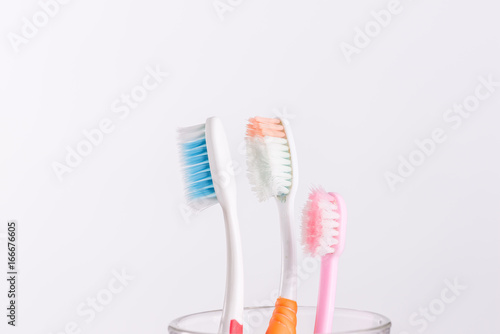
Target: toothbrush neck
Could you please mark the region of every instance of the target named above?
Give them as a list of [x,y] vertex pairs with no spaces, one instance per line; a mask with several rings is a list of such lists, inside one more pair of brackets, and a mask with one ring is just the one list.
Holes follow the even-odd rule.
[[282,264],[281,281],[280,296],[295,301],[297,296],[297,255],[294,219],[294,212],[293,197],[287,197],[286,202],[281,202],[278,198],[277,200],[280,218],[281,239],[282,253]]

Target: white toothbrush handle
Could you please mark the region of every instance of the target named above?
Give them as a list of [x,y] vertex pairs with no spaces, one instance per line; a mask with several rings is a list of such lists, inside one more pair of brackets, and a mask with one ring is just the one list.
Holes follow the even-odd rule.
[[219,334],[235,334],[242,333],[244,298],[244,279],[242,251],[238,220],[236,213],[235,204],[224,206],[223,208],[225,223],[227,252],[226,277],[226,287],[223,310],[221,321],[219,329]]
[[243,275],[243,263],[241,242],[237,214],[237,205],[236,198],[237,194],[231,155],[227,139],[223,125],[220,119],[216,117],[212,117],[207,119],[205,127],[207,150],[214,187],[217,199],[223,210],[225,223],[227,260],[226,269],[226,288],[222,315],[219,330],[219,334],[242,334],[243,314],[243,310],[244,306],[243,301],[244,294]]
[[294,203],[293,196],[289,196],[284,203],[277,199],[276,199],[278,206],[280,219],[281,239],[282,248],[281,252],[282,256],[282,268],[281,275],[280,296],[291,300],[296,301],[297,295],[297,256],[296,241],[294,225]]

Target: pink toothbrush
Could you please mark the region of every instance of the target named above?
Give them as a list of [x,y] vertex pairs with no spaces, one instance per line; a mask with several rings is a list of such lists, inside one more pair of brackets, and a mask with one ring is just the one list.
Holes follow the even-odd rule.
[[321,255],[321,269],[319,293],[316,313],[315,334],[321,334],[332,333],[332,328],[337,280],[338,260],[344,249],[346,229],[346,209],[345,202],[339,194],[335,193],[328,193],[321,188],[316,189],[312,189],[303,211],[302,235],[304,248],[306,252],[313,256]]

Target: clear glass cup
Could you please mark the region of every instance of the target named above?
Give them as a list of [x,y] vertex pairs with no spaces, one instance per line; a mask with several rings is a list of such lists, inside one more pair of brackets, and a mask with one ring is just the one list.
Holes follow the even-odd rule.
[[[334,314],[334,328],[332,334],[390,334],[391,323],[389,319],[384,316],[370,312],[338,308]],[[221,310],[193,314],[181,317],[172,321],[169,327],[169,334],[217,334],[221,314]],[[244,334],[265,334],[269,320],[275,307],[256,307],[254,308],[246,308],[244,314]],[[313,334],[314,328],[316,308],[299,306],[297,316],[297,334]]]

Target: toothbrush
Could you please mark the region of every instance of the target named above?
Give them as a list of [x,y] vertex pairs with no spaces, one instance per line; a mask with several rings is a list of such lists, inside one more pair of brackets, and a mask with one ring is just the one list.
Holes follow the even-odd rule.
[[196,211],[200,211],[218,203],[222,209],[225,223],[227,255],[226,282],[225,296],[218,334],[243,334],[243,297],[244,291],[243,278],[242,249],[237,214],[236,187],[229,148],[222,122],[216,117],[208,118],[205,124],[179,129],[178,137],[186,186],[186,195],[189,206]]
[[250,119],[247,125],[247,154],[248,176],[253,189],[259,200],[263,201],[272,197],[276,199],[280,220],[282,252],[282,265],[280,291],[280,296],[276,302],[275,308],[266,333],[271,334],[296,334],[297,292],[297,260],[296,239],[294,231],[294,202],[298,180],[298,171],[295,147],[289,123],[284,119],[256,117]]
[[302,234],[304,248],[306,252],[313,256],[319,255],[321,258],[321,268],[320,283],[316,315],[315,327],[314,334],[320,334],[332,333],[332,328],[337,280],[338,260],[344,249],[346,232],[346,223],[347,219],[345,202],[339,194],[335,193],[327,193],[321,188],[316,189],[312,189],[303,211]]

